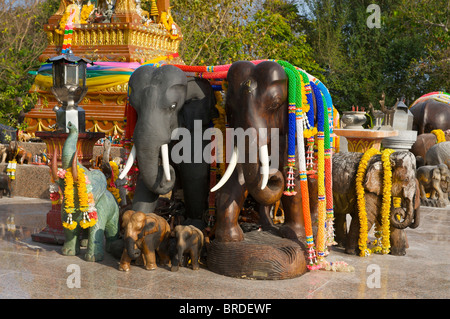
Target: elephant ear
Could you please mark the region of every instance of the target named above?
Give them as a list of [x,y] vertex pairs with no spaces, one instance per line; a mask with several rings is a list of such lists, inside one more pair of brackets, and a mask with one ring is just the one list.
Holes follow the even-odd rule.
[[440,171],[439,167],[437,167],[433,169],[432,172],[432,179],[440,180],[441,178],[441,169]]
[[94,199],[94,201],[96,204],[101,197],[106,192],[107,188],[107,183],[105,175],[99,170],[93,170],[91,171],[87,171],[87,174],[92,187],[92,192]]
[[131,216],[136,212],[132,210],[128,210],[124,212],[122,216],[122,227],[127,227],[125,226],[129,223]]
[[364,188],[368,191],[374,193],[378,196],[382,194],[383,176],[383,166],[381,161],[377,161],[371,165],[370,166],[370,162],[367,170],[364,182]]

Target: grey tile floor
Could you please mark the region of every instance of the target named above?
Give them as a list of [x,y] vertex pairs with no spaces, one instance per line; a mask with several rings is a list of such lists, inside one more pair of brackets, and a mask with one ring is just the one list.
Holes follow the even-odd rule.
[[[63,256],[60,251],[62,246],[38,243],[31,240],[30,234],[40,231],[46,224],[46,215],[50,208],[50,201],[20,197],[12,198],[3,197],[0,201],[0,224],[6,224],[7,217],[14,213],[16,226],[21,227],[25,236],[20,243],[4,239],[0,241],[0,299],[62,299],[66,298],[127,299],[237,299],[250,301],[256,299],[427,299],[448,299],[450,295],[450,251],[449,247],[450,235],[450,207],[444,208],[421,207],[421,225],[416,229],[406,229],[410,247],[407,251],[406,256],[374,255],[365,258],[347,255],[337,248],[333,248],[326,260],[330,261],[344,261],[355,268],[354,272],[311,271],[298,278],[275,281],[266,281],[232,278],[213,273],[203,266],[198,272],[184,267],[177,272],[172,272],[167,268],[161,267],[151,272],[134,265],[129,273],[118,271],[118,260],[107,253],[104,260],[98,263],[86,262],[80,257]],[[79,288],[71,287],[78,282],[73,280],[74,269],[80,274]]]

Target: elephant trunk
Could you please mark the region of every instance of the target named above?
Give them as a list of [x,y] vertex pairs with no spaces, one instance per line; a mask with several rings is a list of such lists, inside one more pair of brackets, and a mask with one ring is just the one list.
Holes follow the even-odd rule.
[[138,258],[141,254],[141,252],[139,248],[135,247],[136,243],[134,239],[130,237],[128,237],[124,239],[125,245],[125,247],[130,258],[134,260],[134,259]]
[[284,179],[282,174],[278,169],[271,173],[270,171],[269,164],[268,145],[259,146],[258,159],[255,163],[242,163],[242,169],[245,181],[248,186],[249,192],[255,200],[264,205],[270,205],[278,201],[281,197],[283,193],[283,187]]
[[[157,194],[162,195],[168,193],[173,188],[175,180],[175,170],[170,166],[169,162],[168,145],[164,144],[156,147],[142,147],[142,144],[139,148],[134,145],[124,169],[119,177],[122,178],[126,176],[133,163],[136,155],[138,159],[140,171],[140,177],[148,189]],[[161,154],[161,165],[160,162],[160,152]]]
[[402,210],[404,209],[400,207],[394,208],[393,212],[391,215],[390,221],[392,226],[398,229],[404,229],[410,226],[411,226],[412,223],[415,216],[415,212],[413,202],[410,198],[405,198],[406,206],[406,210]]

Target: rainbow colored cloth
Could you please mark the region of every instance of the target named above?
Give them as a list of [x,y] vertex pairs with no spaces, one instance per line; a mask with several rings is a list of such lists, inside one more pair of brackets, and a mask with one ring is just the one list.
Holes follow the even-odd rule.
[[[141,64],[137,62],[99,62],[87,66],[87,71],[86,86],[88,87],[88,91],[94,92],[103,90],[128,83],[130,76]],[[42,88],[49,88],[53,86],[52,71],[52,63],[43,63],[37,72],[35,80],[35,84]]]

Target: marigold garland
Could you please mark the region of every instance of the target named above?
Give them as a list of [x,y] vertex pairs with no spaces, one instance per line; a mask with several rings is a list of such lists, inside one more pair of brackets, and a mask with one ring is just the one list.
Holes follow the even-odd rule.
[[360,256],[370,256],[370,251],[367,247],[368,230],[367,215],[365,204],[365,191],[363,185],[363,183],[368,163],[369,160],[375,155],[380,153],[377,149],[373,148],[369,148],[363,155],[360,161],[357,172],[356,179],[356,190],[358,209],[359,213],[360,229],[360,234],[358,243],[360,250]]
[[437,129],[436,130],[432,130],[431,133],[432,133],[436,136],[437,140],[436,144],[437,143],[445,142],[446,141],[445,132],[444,134],[443,130]]
[[390,155],[395,152],[393,149],[385,149],[382,153],[381,157],[383,165],[383,197],[381,209],[381,215],[382,219],[381,226],[381,241],[382,247],[381,254],[388,254],[390,249],[390,221],[391,201],[392,179],[392,173],[390,159]]
[[[82,167],[77,166],[77,193],[79,201],[78,210],[83,213],[82,219],[80,223],[81,228],[86,228],[94,226],[98,220],[98,216],[96,211],[94,199],[92,192],[92,187],[87,175]],[[66,171],[60,170],[58,175],[62,177],[64,172],[64,209],[67,214],[67,220],[63,223],[63,227],[67,229],[72,230],[76,228],[77,222],[73,220],[73,215],[77,210],[75,206],[74,181],[71,167]]]
[[[120,204],[121,200],[120,196],[120,192],[118,188],[116,187],[115,183],[119,175],[119,169],[117,163],[113,161],[110,161],[109,163],[111,167],[113,173],[111,178],[108,179],[107,182],[108,187],[107,188],[113,195],[116,199],[119,204]],[[111,180],[111,179],[113,179],[112,183]]]

